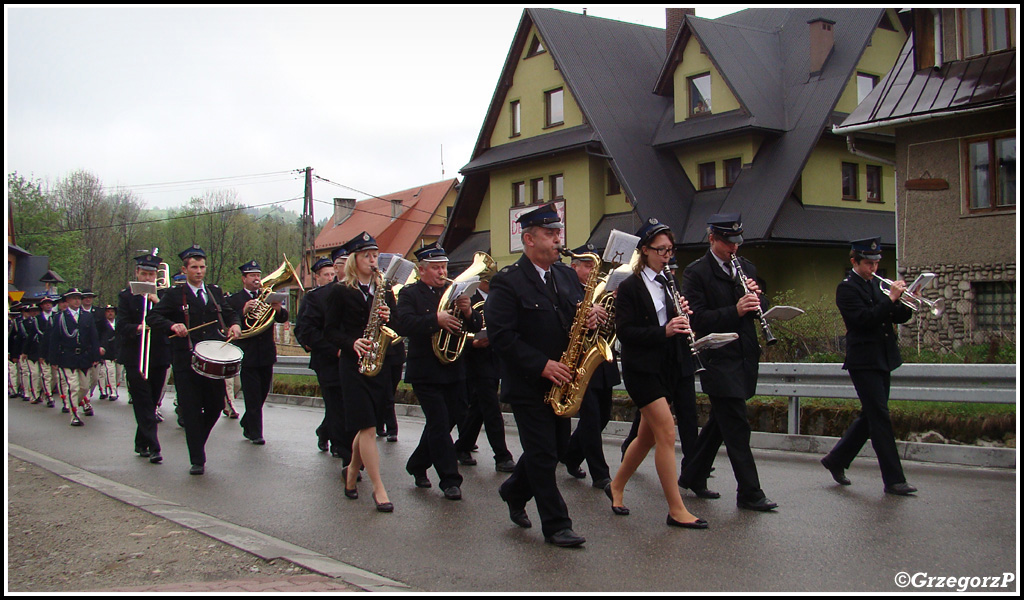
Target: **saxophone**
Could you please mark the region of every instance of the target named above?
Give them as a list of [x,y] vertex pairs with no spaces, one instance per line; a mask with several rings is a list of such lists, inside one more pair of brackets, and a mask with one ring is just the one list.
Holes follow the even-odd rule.
[[376,288],[370,308],[369,318],[362,337],[370,341],[372,346],[371,350],[364,354],[359,361],[358,370],[363,376],[372,377],[378,375],[382,368],[386,353],[391,344],[398,336],[393,330],[383,324],[379,311],[380,306],[384,303],[389,287],[378,269],[374,266],[373,271],[376,282]]
[[568,346],[561,356],[560,362],[568,366],[573,374],[573,379],[564,385],[553,384],[545,399],[546,403],[550,404],[556,415],[564,417],[572,417],[578,412],[590,380],[597,366],[603,362],[613,360],[610,344],[601,336],[590,336],[587,326],[587,320],[591,307],[595,304],[601,260],[596,253],[574,254],[562,247],[561,253],[572,258],[585,258],[595,261],[595,265],[587,279],[584,297],[577,308],[570,333]]

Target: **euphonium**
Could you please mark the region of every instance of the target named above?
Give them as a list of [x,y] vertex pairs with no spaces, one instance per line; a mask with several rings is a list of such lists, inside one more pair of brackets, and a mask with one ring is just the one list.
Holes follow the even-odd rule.
[[274,318],[274,311],[271,305],[267,301],[267,297],[278,288],[283,286],[293,279],[301,290],[303,289],[300,278],[285,255],[284,261],[279,268],[261,280],[261,287],[258,296],[254,299],[255,307],[246,315],[242,318],[241,327],[241,334],[238,339],[243,339],[259,335],[273,324]]
[[[462,273],[451,282],[442,295],[439,305],[439,310],[446,310],[454,315],[456,298],[451,296],[456,283],[460,283],[476,277],[482,280],[488,280],[496,273],[497,267],[496,262],[485,252],[475,252],[472,264]],[[452,333],[443,328],[433,334],[432,339],[432,348],[435,355],[442,364],[449,364],[455,362],[463,351],[467,337],[465,321],[460,314],[461,325],[459,333]]]
[[399,336],[393,330],[384,325],[379,314],[380,307],[385,301],[387,292],[390,286],[378,269],[374,266],[373,271],[376,282],[376,287],[367,324],[364,330],[363,337],[371,342],[371,350],[364,354],[359,361],[358,369],[361,374],[368,377],[374,377],[381,371],[386,354],[391,344]]
[[569,342],[559,361],[569,367],[573,378],[564,385],[553,384],[545,399],[546,403],[550,404],[556,415],[564,417],[572,417],[578,412],[591,377],[600,363],[613,360],[610,344],[601,336],[591,337],[588,333],[587,322],[588,316],[598,290],[598,278],[602,260],[594,253],[573,254],[562,247],[562,254],[575,258],[585,258],[594,261],[594,267],[591,271],[584,288],[584,296],[577,308],[569,337]]

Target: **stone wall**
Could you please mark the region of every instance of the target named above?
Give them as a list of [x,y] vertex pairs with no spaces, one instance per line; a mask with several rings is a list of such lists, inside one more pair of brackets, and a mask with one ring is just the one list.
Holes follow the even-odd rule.
[[[977,263],[961,265],[937,265],[909,268],[901,275],[909,284],[922,272],[928,271],[936,274],[936,278],[923,294],[929,300],[944,298],[945,310],[938,319],[925,310],[920,311],[906,324],[900,327],[901,343],[935,350],[946,349],[957,349],[966,344],[980,344],[988,342],[994,331],[977,328],[972,283],[1002,281],[1012,284],[1016,281],[1016,263]],[[1013,328],[1008,332],[1013,335]]]

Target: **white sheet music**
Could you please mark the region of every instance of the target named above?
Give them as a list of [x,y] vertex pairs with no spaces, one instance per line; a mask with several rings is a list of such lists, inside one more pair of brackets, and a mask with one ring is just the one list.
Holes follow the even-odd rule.
[[614,292],[622,282],[632,274],[632,270],[628,269],[614,269],[609,275],[605,290],[607,292]]
[[454,299],[463,295],[472,296],[479,286],[479,277],[474,277],[466,281],[457,282],[453,284],[455,286],[450,297]]
[[610,233],[602,260],[614,264],[625,264],[629,263],[634,253],[640,240],[637,236],[613,229]]
[[393,284],[398,283],[404,284],[415,269],[414,263],[396,254],[392,255],[384,272],[384,278]]
[[129,286],[133,295],[157,294],[156,282],[129,282]]

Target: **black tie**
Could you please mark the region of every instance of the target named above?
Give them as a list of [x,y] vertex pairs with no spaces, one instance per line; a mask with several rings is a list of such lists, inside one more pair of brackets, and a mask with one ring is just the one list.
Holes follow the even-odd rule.
[[555,286],[553,273],[550,270],[545,273],[544,277],[546,286],[551,294],[552,299],[557,300],[557,290]]
[[197,292],[197,297],[202,305],[206,305],[206,300],[203,287],[202,289],[201,287]]
[[370,297],[370,294],[369,285],[365,285],[360,283],[361,284],[358,284],[363,294],[365,299]]
[[662,285],[667,316],[668,315],[670,319],[676,313],[674,303],[674,299],[670,293],[667,279],[660,273],[655,276],[654,280]]

